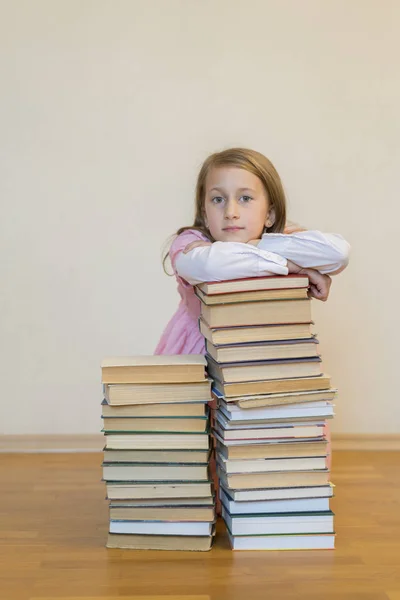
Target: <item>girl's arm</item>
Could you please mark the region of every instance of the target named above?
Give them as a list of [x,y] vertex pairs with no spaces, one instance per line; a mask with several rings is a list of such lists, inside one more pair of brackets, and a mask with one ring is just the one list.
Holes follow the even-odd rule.
[[274,252],[299,266],[299,267],[318,270],[321,274],[336,274],[341,272],[347,265],[349,261],[350,246],[346,240],[339,234],[325,234],[318,231],[301,231],[301,232],[290,234],[264,234],[259,242],[257,246],[259,250]]
[[210,243],[204,242],[205,245],[200,245],[187,252],[180,251],[174,259],[174,268],[178,276],[190,284],[195,285],[202,282],[219,281],[274,275],[288,275],[287,260],[276,253],[244,243],[230,242],[218,242]]

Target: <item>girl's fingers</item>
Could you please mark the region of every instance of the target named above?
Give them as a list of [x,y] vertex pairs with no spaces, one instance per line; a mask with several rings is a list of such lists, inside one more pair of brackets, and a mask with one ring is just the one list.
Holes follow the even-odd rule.
[[326,300],[328,295],[326,290],[322,288],[318,288],[315,284],[311,284],[309,288],[309,297],[311,297],[319,300],[324,301]]
[[311,270],[308,272],[309,278],[309,297],[317,299],[324,302],[328,299],[331,283],[331,279],[329,276],[320,274],[316,271]]

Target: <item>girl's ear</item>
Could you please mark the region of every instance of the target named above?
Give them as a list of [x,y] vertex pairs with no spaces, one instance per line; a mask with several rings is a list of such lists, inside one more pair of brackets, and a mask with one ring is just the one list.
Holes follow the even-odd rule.
[[272,208],[268,211],[267,220],[266,218],[265,224],[266,228],[269,228],[273,226],[275,222],[276,217],[275,214],[275,210],[276,209]]

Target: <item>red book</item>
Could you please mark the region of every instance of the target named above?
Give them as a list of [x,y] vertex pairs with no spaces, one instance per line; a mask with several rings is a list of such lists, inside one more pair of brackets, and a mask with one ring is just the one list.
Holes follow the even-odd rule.
[[309,284],[307,276],[300,276],[296,274],[290,274],[286,276],[276,276],[260,277],[214,282],[208,282],[202,283],[197,286],[204,294],[211,295],[250,291],[265,290],[290,289],[297,288],[307,288]]

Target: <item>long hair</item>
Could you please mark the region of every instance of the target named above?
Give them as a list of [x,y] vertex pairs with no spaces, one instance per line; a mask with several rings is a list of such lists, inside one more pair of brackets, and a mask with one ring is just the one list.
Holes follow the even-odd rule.
[[[195,215],[193,225],[181,227],[174,235],[179,235],[186,230],[194,229],[199,231],[212,242],[215,242],[205,223],[205,186],[207,177],[211,169],[221,167],[234,167],[246,170],[257,176],[261,181],[267,194],[270,206],[275,211],[275,220],[272,226],[268,228],[264,227],[264,232],[277,233],[283,232],[286,221],[286,199],[281,180],[271,161],[262,154],[253,150],[242,148],[231,148],[211,155],[206,159],[201,168],[197,179],[195,199]],[[166,273],[165,264],[170,252],[168,250],[163,259],[163,266]],[[173,239],[168,242],[169,246]]]

